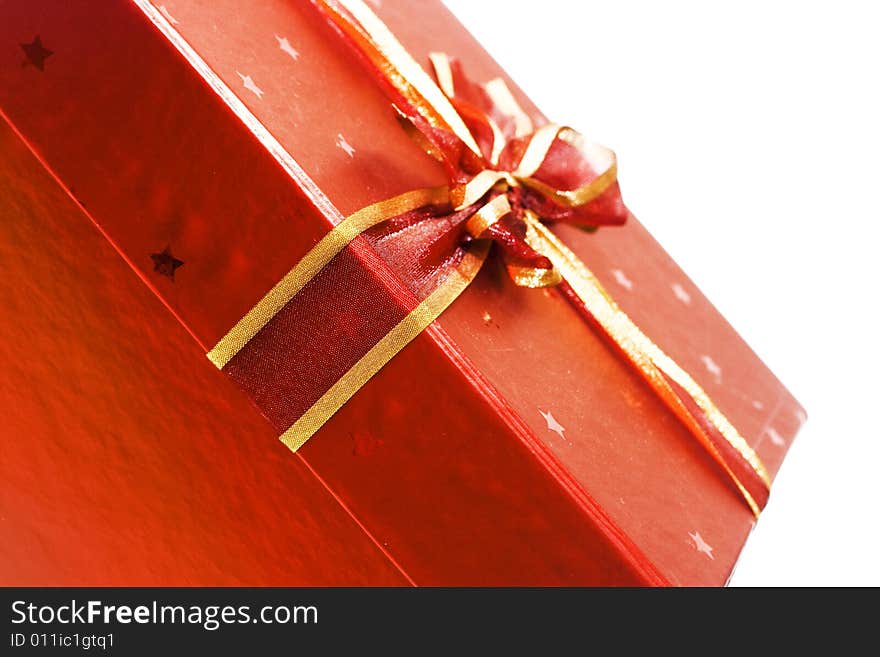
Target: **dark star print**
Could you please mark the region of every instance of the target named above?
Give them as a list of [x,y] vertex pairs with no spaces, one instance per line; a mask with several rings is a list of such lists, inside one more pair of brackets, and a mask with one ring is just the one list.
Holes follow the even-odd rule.
[[154,264],[154,271],[164,276],[169,277],[173,282],[176,269],[182,266],[185,262],[174,257],[171,252],[169,244],[162,252],[150,254],[150,256]]
[[26,56],[26,61],[21,65],[26,66],[29,64],[43,72],[45,60],[53,54],[53,52],[44,47],[40,37],[37,35],[31,43],[22,43],[20,45]]

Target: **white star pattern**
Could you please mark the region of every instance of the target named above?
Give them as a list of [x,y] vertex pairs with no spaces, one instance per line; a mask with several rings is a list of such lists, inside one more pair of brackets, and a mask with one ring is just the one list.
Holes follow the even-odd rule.
[[708,355],[704,355],[700,357],[700,358],[708,372],[713,375],[717,382],[720,382],[722,373],[721,367]]
[[175,25],[179,23],[170,13],[164,5],[160,5],[158,8],[161,14],[167,19],[170,24]]
[[770,439],[770,440],[775,446],[779,447],[786,446],[786,441],[773,427],[769,427],[766,429],[766,433]]
[[278,41],[279,47],[282,51],[288,54],[294,61],[298,60],[299,56],[299,52],[295,49],[292,46],[286,37],[280,37],[277,35],[275,35],[276,40]]
[[347,153],[350,157],[354,157],[355,148],[350,144],[347,141],[343,135],[340,132],[337,136],[336,145],[341,149]]
[[547,423],[547,428],[552,431],[558,434],[561,438],[565,439],[564,433],[566,429],[558,422],[550,411],[546,412],[539,409],[539,411]]
[[244,87],[254,93],[258,98],[262,98],[264,92],[255,84],[252,78],[248,75],[244,75],[237,71],[236,72],[242,80]]
[[709,559],[714,560],[713,549],[703,538],[697,530],[688,534],[692,540],[697,551],[705,554]]
[[618,284],[619,284],[626,289],[631,291],[633,288],[633,283],[626,275],[622,270],[618,269],[613,269],[611,272]]
[[689,293],[678,283],[673,283],[672,288],[673,292],[677,299],[686,305],[690,305],[691,301],[691,297]]

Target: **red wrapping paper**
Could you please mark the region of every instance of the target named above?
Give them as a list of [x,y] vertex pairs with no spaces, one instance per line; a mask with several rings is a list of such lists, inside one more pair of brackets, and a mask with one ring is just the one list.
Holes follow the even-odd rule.
[[[36,2],[12,11],[0,34],[9,43],[30,42],[36,33],[52,52],[43,69],[21,65],[25,52],[8,48],[0,64],[0,109],[18,134],[81,205],[79,220],[121,252],[119,260],[135,270],[171,312],[197,348],[207,351],[343,214],[414,188],[444,183],[442,172],[399,128],[387,104],[305,2],[262,2],[243,17],[236,3],[221,2],[168,2],[156,7],[119,2],[97,7],[75,2],[60,8]],[[491,262],[467,292],[430,328],[374,378],[299,453],[366,534],[376,538],[401,580],[424,584],[719,584],[726,581],[753,521],[751,514],[689,434],[615,354],[577,318],[558,294],[517,288]],[[637,222],[589,235],[562,225],[557,233],[587,262],[635,322],[698,380],[775,473],[803,415],[799,406]],[[420,63],[435,49],[465,61],[469,74],[480,82],[503,73],[438,2],[420,3],[417,20],[411,4],[385,1],[377,11]],[[388,266],[367,249],[350,263],[357,275],[387,289],[399,285]],[[282,447],[266,437],[277,435],[244,401],[235,420],[253,427],[246,440],[275,454]],[[155,270],[153,258],[166,247],[183,262],[172,279]],[[215,452],[229,485],[244,475],[233,453]],[[295,511],[315,504],[299,490],[282,494]],[[289,516],[274,516],[269,534],[291,531]],[[181,425],[179,439],[197,443],[204,432]],[[225,389],[229,384],[216,372],[203,387]],[[50,390],[66,384],[49,373],[40,380]],[[100,574],[84,569],[81,582],[100,582]],[[516,90],[518,100],[537,118],[537,109]],[[324,567],[332,572],[339,555],[328,555]],[[305,534],[320,544],[324,527]],[[68,564],[45,557],[49,571]],[[224,101],[224,84],[238,100]],[[151,316],[132,312],[147,327]],[[234,111],[239,101],[254,115]],[[150,18],[172,29],[159,32]],[[207,64],[200,72],[192,52]],[[50,458],[46,472],[61,468]],[[199,546],[187,547],[195,561]]]
[[[0,128],[0,249],[6,283],[0,287],[0,397],[4,411],[0,498],[0,582],[4,585],[331,585],[350,584],[397,585],[408,583],[385,553],[302,460],[289,453],[238,389],[221,379],[192,338],[144,284],[5,123]],[[291,497],[300,500],[301,508],[287,504]]]

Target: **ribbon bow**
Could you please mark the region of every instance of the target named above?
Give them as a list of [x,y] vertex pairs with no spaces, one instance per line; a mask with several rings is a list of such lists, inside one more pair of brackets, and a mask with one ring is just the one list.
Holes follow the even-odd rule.
[[644,379],[724,471],[754,514],[758,515],[769,495],[770,478],[759,457],[693,378],[660,349],[624,313],[582,261],[558,239],[546,223],[567,222],[589,229],[625,223],[628,214],[620,195],[615,154],[566,127],[550,124],[536,127],[500,77],[483,86],[471,82],[457,62],[438,52],[430,55],[437,82],[431,79],[377,16],[360,0],[311,0],[313,4],[366,68],[397,110],[403,129],[446,168],[449,185],[412,191],[361,209],[336,225],[207,355],[221,369],[352,241],[363,234],[423,301],[380,339],[282,434],[281,440],[295,452],[380,369],[446,309],[474,279],[494,244],[515,284],[527,287],[555,287],[591,326],[598,330]]
[[606,225],[619,225],[625,223],[628,214],[620,195],[615,154],[608,149],[587,140],[571,128],[549,123],[535,130],[531,119],[519,105],[503,80],[497,77],[482,87],[468,79],[459,63],[442,53],[433,53],[430,57],[440,89],[461,121],[452,120],[454,132],[435,127],[411,106],[398,107],[402,124],[410,135],[445,166],[452,182],[449,193],[453,211],[463,213],[465,234],[472,239],[490,239],[498,246],[513,282],[524,287],[547,287],[562,283],[562,277],[542,250],[542,242],[536,235],[537,221],[562,221],[593,229]]

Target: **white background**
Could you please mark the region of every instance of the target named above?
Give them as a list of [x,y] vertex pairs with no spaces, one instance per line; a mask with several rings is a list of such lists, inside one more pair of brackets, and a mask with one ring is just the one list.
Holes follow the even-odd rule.
[[741,0],[735,3],[667,1],[445,0],[447,4],[551,119],[569,124],[617,152],[626,203],[803,404],[810,415],[776,480],[771,500],[748,543],[732,580],[733,585],[880,585],[880,494],[880,383],[880,290],[880,36],[874,3],[841,0],[833,3]]

